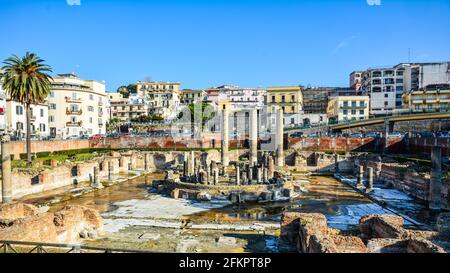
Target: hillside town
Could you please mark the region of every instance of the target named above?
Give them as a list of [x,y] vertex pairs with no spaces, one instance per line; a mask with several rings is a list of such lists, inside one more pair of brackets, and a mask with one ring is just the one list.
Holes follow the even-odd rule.
[[[450,109],[450,62],[436,62],[434,63],[402,63],[392,67],[370,68],[364,71],[356,71],[349,73],[349,87],[317,87],[297,85],[289,86],[243,88],[231,85],[224,85],[198,90],[182,88],[182,83],[177,82],[139,81],[121,87],[115,92],[109,92],[105,83],[93,80],[80,79],[75,73],[59,74],[53,80],[50,94],[43,103],[32,105],[31,132],[33,139],[73,139],[95,137],[105,137],[109,134],[122,133],[134,133],[132,123],[165,124],[176,122],[181,112],[191,104],[207,104],[217,111],[223,104],[227,104],[233,112],[247,114],[255,109],[259,110],[266,109],[269,114],[278,106],[284,111],[284,124],[286,128],[304,128],[330,124],[335,124],[368,119],[374,117],[393,114],[447,111]],[[24,106],[12,100],[0,88],[0,130],[18,140],[24,139],[26,134]],[[114,127],[109,124],[118,124],[123,125]]]

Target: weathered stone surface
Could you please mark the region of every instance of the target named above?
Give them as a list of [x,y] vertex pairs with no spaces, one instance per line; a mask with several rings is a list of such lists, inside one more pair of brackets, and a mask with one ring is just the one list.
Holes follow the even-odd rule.
[[284,212],[281,217],[280,238],[281,241],[292,244],[296,244],[298,236],[299,228],[299,222],[300,214],[302,213],[292,212]]
[[365,245],[362,240],[358,237],[352,236],[330,235],[333,241],[336,246],[338,254],[339,253],[366,253],[367,249]]
[[95,210],[89,208],[78,206],[68,206],[63,209],[55,213],[44,213],[31,216],[15,221],[13,225],[0,230],[0,240],[30,241],[35,242],[62,243],[77,243],[81,237],[94,237],[103,233],[103,221],[99,213]]
[[436,224],[436,228],[440,234],[441,233],[443,236],[447,236],[450,237],[450,213],[448,212],[446,213],[442,213],[438,216]]
[[38,214],[39,214],[40,210],[36,207],[35,206],[23,203],[10,203],[8,204],[1,204],[0,207],[0,221],[14,221],[19,219],[24,218]]
[[425,239],[410,239],[412,240],[408,240],[407,251],[407,253],[446,253],[446,251],[442,248],[433,243],[432,242]]
[[403,227],[404,221],[402,217],[391,215],[368,215],[361,218],[359,222],[360,226],[359,225],[361,236],[364,240],[368,240],[374,238],[383,238],[404,239],[408,238],[408,233]]
[[408,244],[408,241],[400,239],[382,239],[378,238],[376,239],[372,239],[367,242],[367,251],[370,253],[406,253],[406,248]]
[[332,238],[329,236],[319,233],[315,234],[312,234],[309,238],[308,243],[306,249],[303,250],[302,253],[338,253],[338,250]]
[[[306,253],[311,253],[310,250],[311,246],[310,245],[311,242],[310,237],[314,235],[321,234],[326,234],[328,230],[326,217],[322,214],[312,213],[299,213],[299,227],[298,248],[299,252]],[[319,237],[315,239],[321,239],[320,235]],[[313,247],[317,247],[316,245]]]

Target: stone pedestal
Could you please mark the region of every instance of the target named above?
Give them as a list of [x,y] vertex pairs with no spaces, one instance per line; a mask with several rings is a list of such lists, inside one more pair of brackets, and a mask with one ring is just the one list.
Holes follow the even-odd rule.
[[9,137],[10,136],[3,136],[1,140],[1,149],[2,171],[2,203],[11,203],[13,199],[12,197],[13,195],[12,189],[11,170],[10,144]]
[[442,186],[443,188],[442,181],[442,154],[441,147],[436,146],[432,148],[431,157],[431,163],[432,163],[430,183],[429,198],[429,209],[434,210],[440,210],[442,207]]
[[189,165],[189,175],[195,175],[195,152],[193,151],[190,152]]

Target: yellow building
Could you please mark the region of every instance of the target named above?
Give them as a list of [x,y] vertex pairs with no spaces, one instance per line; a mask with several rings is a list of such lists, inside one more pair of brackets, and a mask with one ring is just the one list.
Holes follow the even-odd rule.
[[267,89],[266,97],[266,101],[268,108],[268,113],[276,113],[276,111],[279,107],[283,109],[284,113],[284,122],[285,126],[294,126],[302,123],[303,103],[303,98],[300,86],[287,86],[285,87],[272,87]]
[[421,112],[425,111],[429,111],[450,110],[450,85],[429,85],[423,90],[414,90],[407,92],[403,93],[403,108],[408,109],[412,111],[417,111]]
[[200,102],[204,101],[206,94],[206,92],[202,90],[183,89],[182,91],[181,89],[181,95],[180,99],[181,103],[185,104],[189,104],[193,103]]
[[369,96],[336,96],[330,98],[328,104],[327,111],[327,115],[330,122],[331,123],[343,122],[347,121],[369,119]]

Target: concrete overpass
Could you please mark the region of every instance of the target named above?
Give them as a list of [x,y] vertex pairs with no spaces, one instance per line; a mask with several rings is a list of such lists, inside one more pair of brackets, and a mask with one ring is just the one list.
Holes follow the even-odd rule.
[[361,120],[352,121],[348,122],[343,122],[338,124],[322,126],[307,128],[285,128],[285,130],[288,134],[292,134],[295,132],[311,133],[318,132],[341,132],[342,130],[375,125],[385,124],[386,132],[392,133],[395,123],[398,122],[410,121],[427,120],[450,119],[450,111],[446,111],[444,112],[438,112],[416,113],[417,114],[411,113],[399,115],[392,115]]

